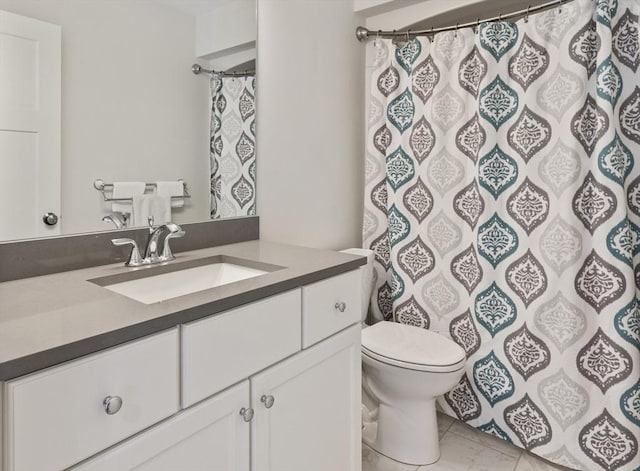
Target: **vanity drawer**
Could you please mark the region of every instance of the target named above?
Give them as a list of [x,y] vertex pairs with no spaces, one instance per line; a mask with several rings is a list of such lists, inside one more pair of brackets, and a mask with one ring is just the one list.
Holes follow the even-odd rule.
[[303,287],[302,292],[303,305],[302,328],[302,346],[306,348],[355,323],[360,322],[361,316],[361,271],[359,269],[340,275]]
[[[179,405],[178,334],[176,329],[155,335],[9,382],[6,386],[7,398],[7,453],[8,471],[58,470],[72,465],[125,438],[177,412]],[[112,414],[107,413],[104,401],[108,396],[122,398],[121,408],[115,413],[117,399],[112,399]]]
[[182,397],[183,407],[187,407],[293,354],[301,349],[301,291],[297,289],[216,315],[184,325],[182,329]]

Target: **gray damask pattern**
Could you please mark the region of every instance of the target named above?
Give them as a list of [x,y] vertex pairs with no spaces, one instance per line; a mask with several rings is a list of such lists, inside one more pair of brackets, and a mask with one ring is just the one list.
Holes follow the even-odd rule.
[[210,136],[210,208],[211,218],[232,217],[255,214],[256,147],[255,140],[255,77],[221,77],[213,74],[211,82],[212,110]]
[[639,471],[640,457],[640,166],[636,162],[640,153],[640,3],[636,0],[575,0],[516,23],[498,22],[436,35],[433,41],[421,37],[399,46],[387,40],[375,40],[376,59],[368,117],[364,234],[365,246],[375,250],[376,283],[372,306],[375,317],[435,330],[450,337],[464,348],[468,359],[465,377],[440,402],[446,412],[488,433],[521,446],[556,463],[578,470]]

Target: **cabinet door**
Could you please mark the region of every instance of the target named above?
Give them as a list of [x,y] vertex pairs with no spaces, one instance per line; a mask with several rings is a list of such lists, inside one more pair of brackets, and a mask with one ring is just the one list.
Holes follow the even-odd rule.
[[[252,470],[257,471],[358,471],[361,465],[360,380],[360,325],[355,325],[251,378],[252,402],[255,414],[252,424]],[[261,401],[262,395],[267,400]]]
[[125,471],[129,470],[146,471],[249,471],[249,447],[250,427],[239,413],[241,408],[249,406],[249,381],[247,380],[218,394],[206,401],[182,412],[163,423],[74,468],[73,471]]

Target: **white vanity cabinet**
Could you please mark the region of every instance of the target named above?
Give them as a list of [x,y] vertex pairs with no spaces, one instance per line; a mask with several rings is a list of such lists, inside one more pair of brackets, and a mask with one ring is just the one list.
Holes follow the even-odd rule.
[[252,471],[355,471],[360,469],[361,458],[360,351],[360,325],[355,325],[251,378],[251,402],[255,412],[251,425]]
[[183,411],[167,421],[76,467],[72,471],[344,471],[360,469],[360,331],[359,326],[354,326],[307,350],[303,351],[224,391]]
[[5,466],[7,471],[32,471],[59,470],[74,464],[166,418],[179,410],[178,328],[168,331],[8,382],[5,388]]
[[[360,273],[356,270],[205,318],[73,362],[6,383],[5,471],[59,470],[74,465],[73,471],[360,471]],[[59,369],[72,370],[82,367],[90,379],[98,381],[101,369],[95,359],[114,361],[125,372],[130,389],[142,391],[147,401],[140,408],[129,405],[140,398],[124,396],[122,410],[112,415],[106,414],[101,396],[112,391],[103,384],[95,388],[88,383],[51,383],[54,393],[45,385],[31,387],[31,395],[25,395],[25,385],[48,378]],[[67,387],[78,391],[72,397],[90,395],[91,401],[69,414],[63,399]],[[129,356],[139,345],[150,344],[157,350],[159,338],[165,342],[163,354],[147,353]],[[111,425],[126,413],[133,414],[127,427]],[[165,364],[168,371],[156,370],[154,364]],[[152,394],[165,398],[160,402]]]
[[300,289],[296,289],[204,319],[192,322],[182,326],[182,407],[188,407],[237,382],[301,350],[301,319],[300,308],[301,298]]
[[306,348],[355,323],[360,323],[362,315],[361,303],[362,303],[361,287],[362,279],[361,270],[359,269],[302,287],[302,347]]
[[246,380],[195,406],[183,411],[172,418],[73,468],[73,471],[125,471],[129,470],[142,471],[250,471],[250,425],[243,420],[238,412],[249,403],[249,381]]

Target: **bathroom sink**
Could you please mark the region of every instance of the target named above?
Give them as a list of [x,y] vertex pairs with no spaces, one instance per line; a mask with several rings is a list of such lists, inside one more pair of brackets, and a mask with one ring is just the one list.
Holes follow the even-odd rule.
[[145,304],[150,304],[252,278],[260,276],[284,268],[277,266],[229,256],[220,255],[214,257],[139,270],[123,274],[88,280],[107,289]]

